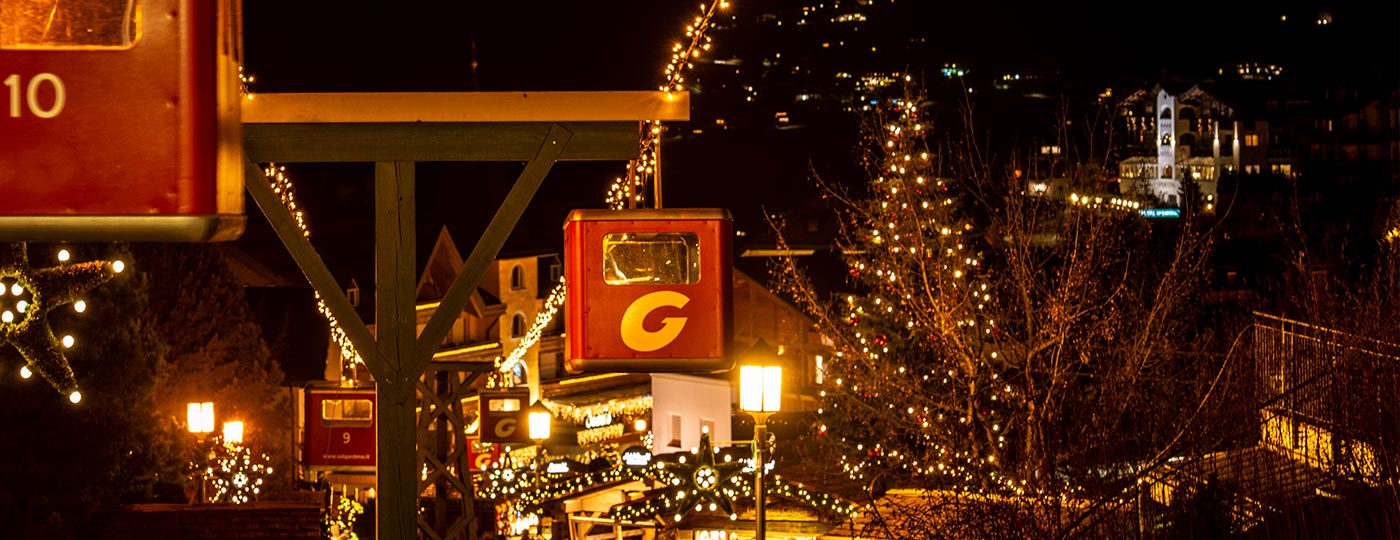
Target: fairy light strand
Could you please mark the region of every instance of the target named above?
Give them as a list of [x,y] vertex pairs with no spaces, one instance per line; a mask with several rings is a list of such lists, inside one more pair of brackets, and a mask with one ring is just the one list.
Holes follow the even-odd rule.
[[[647,184],[654,181],[660,166],[658,151],[663,129],[662,122],[655,120],[648,120],[643,123],[639,140],[638,158],[627,166],[626,175],[615,179],[607,191],[605,202],[610,209],[618,210],[642,205],[645,201],[644,189]],[[716,0],[707,7],[701,3],[699,13],[685,29],[685,41],[673,43],[669,62],[663,71],[663,82],[658,88],[669,97],[684,88],[686,73],[694,67],[694,61],[711,48],[712,38],[706,34],[712,27],[712,21],[715,15],[730,6],[728,0]]]

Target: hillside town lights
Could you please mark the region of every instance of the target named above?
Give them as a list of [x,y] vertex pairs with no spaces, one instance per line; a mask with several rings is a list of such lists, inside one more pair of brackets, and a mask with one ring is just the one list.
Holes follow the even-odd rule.
[[755,423],[753,449],[755,516],[755,540],[766,540],[764,505],[764,488],[763,481],[765,470],[764,446],[767,440],[766,421],[769,415],[780,411],[781,401],[782,367],[775,365],[758,365],[775,363],[777,359],[775,352],[761,338],[749,351],[746,364],[740,366],[740,408],[753,416]]

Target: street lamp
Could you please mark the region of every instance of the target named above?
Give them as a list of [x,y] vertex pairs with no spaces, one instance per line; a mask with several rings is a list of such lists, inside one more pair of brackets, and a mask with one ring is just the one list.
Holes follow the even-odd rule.
[[229,421],[224,423],[223,428],[223,440],[225,445],[232,446],[238,445],[242,443],[244,438],[244,423],[241,421]]
[[[214,414],[214,404],[210,402],[189,402],[187,406],[187,426],[190,433],[195,434],[198,440],[202,441],[203,437],[214,430],[215,419]],[[205,467],[201,465],[198,469],[199,471],[198,501],[202,503],[206,501],[205,485],[206,481],[204,473]]]
[[[543,480],[545,461],[545,443],[551,436],[552,413],[539,401],[535,401],[528,410],[528,428],[529,438],[533,440],[538,447],[535,480],[537,484]],[[539,532],[537,527],[534,532]]]
[[[755,420],[753,455],[755,471],[754,493],[755,501],[755,518],[756,540],[766,540],[766,533],[764,507],[764,488],[763,483],[765,465],[764,448],[767,439],[766,422],[769,415],[780,411],[781,405],[782,367],[775,365],[746,365],[740,366],[740,408],[750,414]],[[749,352],[750,360],[765,363],[776,362],[776,356],[768,345],[761,338]]]
[[190,402],[187,406],[187,419],[188,429],[190,433],[201,435],[212,432],[214,428],[214,404],[211,402]]

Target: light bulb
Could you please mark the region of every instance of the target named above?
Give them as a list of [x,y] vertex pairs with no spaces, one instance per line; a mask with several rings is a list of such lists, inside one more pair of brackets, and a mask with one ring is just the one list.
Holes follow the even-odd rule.
[[18,283],[16,283],[11,286],[10,290],[13,295],[18,296],[24,292],[24,288]]
[[22,366],[20,372],[20,376],[24,379],[29,379],[33,374],[31,370],[26,366]]
[[122,273],[124,269],[124,262],[120,260],[112,261],[112,269],[114,273]]
[[16,305],[17,311],[21,313],[25,313],[30,305],[27,301],[19,300]]
[[58,260],[61,262],[67,262],[72,257],[69,251],[65,249],[60,249],[57,255]]
[[75,312],[80,313],[85,312],[87,306],[84,300],[77,300],[73,306]]
[[65,348],[71,348],[74,344],[75,341],[73,335],[65,335],[62,339],[62,343]]
[[79,391],[75,391],[70,394],[69,398],[71,402],[75,404],[80,402],[82,397]]
[[0,316],[0,322],[9,323],[13,322],[14,318],[14,314],[10,311],[6,310]]

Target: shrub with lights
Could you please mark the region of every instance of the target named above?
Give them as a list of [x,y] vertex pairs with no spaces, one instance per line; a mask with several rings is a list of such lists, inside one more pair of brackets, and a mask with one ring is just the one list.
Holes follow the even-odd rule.
[[255,453],[242,443],[224,441],[222,437],[215,437],[204,472],[211,489],[210,502],[228,502],[236,504],[242,504],[254,501],[260,494],[266,478],[272,474],[273,470],[268,464],[269,458],[266,454]]

